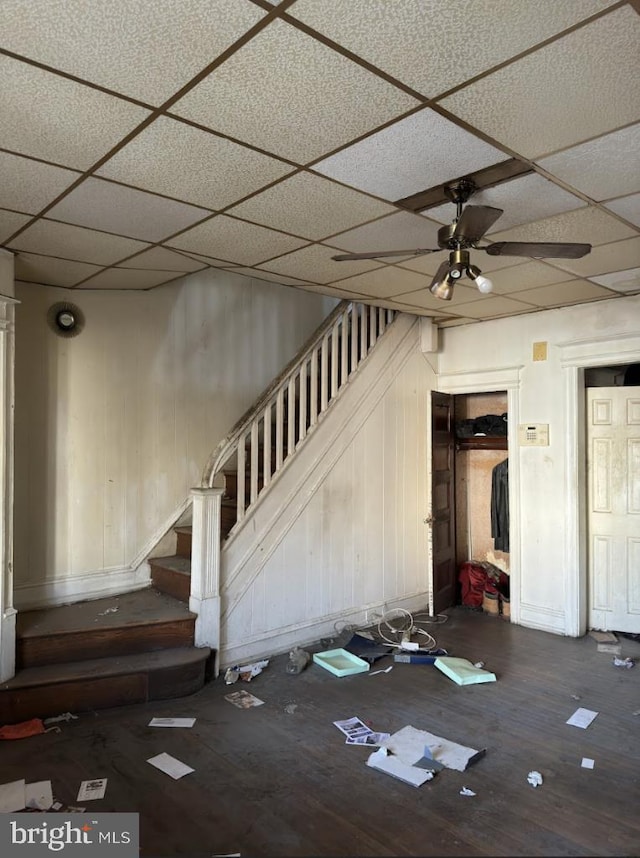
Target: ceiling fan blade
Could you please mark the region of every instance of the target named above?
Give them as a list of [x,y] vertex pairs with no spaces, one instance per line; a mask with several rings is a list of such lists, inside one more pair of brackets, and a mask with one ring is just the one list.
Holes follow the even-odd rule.
[[498,219],[502,214],[504,210],[488,206],[478,206],[468,205],[464,209],[459,219],[456,223],[452,234],[452,238],[463,238],[467,241],[472,242],[478,241]]
[[517,256],[536,258],[559,258],[576,259],[587,255],[591,250],[591,244],[581,243],[537,242],[511,242],[505,241],[491,244],[481,249],[486,251],[489,255],[496,256],[500,255]]
[[407,256],[417,256],[439,251],[441,248],[432,248],[428,249],[393,250],[342,254],[331,257],[336,261],[346,261],[364,259],[373,259],[382,257]]

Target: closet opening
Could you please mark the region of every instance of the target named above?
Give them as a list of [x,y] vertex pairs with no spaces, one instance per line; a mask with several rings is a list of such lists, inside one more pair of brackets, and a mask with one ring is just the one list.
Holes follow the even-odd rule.
[[453,396],[455,452],[455,550],[458,575],[458,603],[466,607],[510,620],[509,555],[508,446],[507,434],[508,418],[507,391],[499,392],[459,394]]

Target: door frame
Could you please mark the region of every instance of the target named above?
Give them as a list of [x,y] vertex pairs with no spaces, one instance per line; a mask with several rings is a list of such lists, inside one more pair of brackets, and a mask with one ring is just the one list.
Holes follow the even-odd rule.
[[564,531],[565,597],[565,635],[577,637],[586,634],[588,617],[588,584],[587,482],[586,417],[586,398],[584,380],[584,369],[611,365],[640,362],[640,333],[631,333],[578,339],[557,344],[560,351],[560,362],[564,376],[566,481],[567,506]]
[[[509,469],[509,512],[510,548],[509,561],[511,622],[519,625],[521,604],[520,591],[521,574],[520,501],[520,469],[519,456],[513,454],[518,448],[518,428],[520,412],[520,376],[523,365],[487,369],[483,371],[443,373],[437,374],[436,383],[438,391],[455,395],[462,394],[507,392],[507,410],[508,416],[507,437]],[[431,440],[429,449],[431,457]]]

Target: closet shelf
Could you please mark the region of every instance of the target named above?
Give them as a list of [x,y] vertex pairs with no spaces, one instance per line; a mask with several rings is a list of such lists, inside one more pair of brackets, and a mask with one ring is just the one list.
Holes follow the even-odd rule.
[[472,436],[474,437],[455,439],[456,450],[508,450],[507,436]]

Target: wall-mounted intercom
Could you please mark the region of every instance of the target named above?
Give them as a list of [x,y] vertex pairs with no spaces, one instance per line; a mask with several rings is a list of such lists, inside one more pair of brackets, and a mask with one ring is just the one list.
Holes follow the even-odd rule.
[[520,446],[549,446],[549,424],[519,424],[518,439]]

